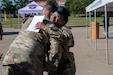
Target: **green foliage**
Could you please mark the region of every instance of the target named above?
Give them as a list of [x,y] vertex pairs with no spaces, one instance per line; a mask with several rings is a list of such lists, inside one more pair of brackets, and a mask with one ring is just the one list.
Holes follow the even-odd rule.
[[29,2],[29,0],[14,0],[15,4],[17,9],[19,9],[26,6]]
[[[66,5],[65,3],[66,7],[67,9],[68,7],[68,9],[71,13],[75,15],[78,14],[85,14],[85,10],[86,6],[87,6],[95,0],[66,0]],[[2,12],[6,11],[8,13],[12,13],[17,12],[17,10],[25,6],[29,3],[29,0],[14,0],[14,4],[11,0],[2,0],[2,5],[0,9]],[[47,4],[53,4],[57,5],[56,0],[47,0]]]
[[75,15],[76,14],[85,14],[85,10],[86,6],[87,6],[95,0],[66,0],[66,5],[65,3],[66,7],[67,8],[68,8],[71,13]]
[[6,0],[2,0],[1,6],[2,4],[1,9],[2,12],[6,11],[8,13],[13,13],[16,9],[17,8],[13,5],[12,1]]
[[72,0],[66,0],[65,6],[71,13],[71,6]]
[[0,10],[2,11],[2,14],[5,10],[7,14],[12,13],[18,12],[17,11],[17,10],[25,6],[26,6],[26,4],[30,1],[28,0],[14,0],[14,4],[11,0],[2,0],[1,6]]
[[84,0],[85,2],[85,6],[87,6],[93,2],[95,0]]
[[47,0],[47,4],[52,4],[57,5],[56,0]]

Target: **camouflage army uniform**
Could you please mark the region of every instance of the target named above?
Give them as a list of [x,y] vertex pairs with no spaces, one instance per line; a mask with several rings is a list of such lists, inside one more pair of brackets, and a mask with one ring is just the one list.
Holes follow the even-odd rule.
[[43,38],[44,35],[41,35],[39,34],[43,32],[38,33],[27,31],[26,30],[26,29],[29,25],[31,23],[32,19],[29,19],[29,20],[24,23],[26,24],[23,24],[22,28],[18,35],[15,39],[10,46],[8,51],[5,56],[3,61],[3,65],[6,66],[8,65],[9,66],[6,70],[9,70],[7,71],[6,71],[6,75],[13,75],[14,72],[14,75],[24,75],[28,73],[28,75],[37,75],[35,71],[37,69],[38,74],[41,75],[42,75],[43,64],[42,62],[44,58],[43,56],[44,54],[44,42],[43,44],[42,39],[44,40],[49,38],[44,37],[46,38]]
[[2,40],[3,31],[2,24],[0,21],[0,40]]
[[[59,28],[55,26],[57,25],[55,25],[49,21],[49,24],[48,22],[43,30],[46,32],[49,32],[49,34],[51,38],[50,38],[47,46],[49,46],[45,49],[46,51],[46,58],[47,58],[45,62],[46,62],[45,65],[47,71],[56,71],[56,70],[58,67],[59,62],[62,56],[62,54],[63,50],[61,44],[62,46],[63,41],[63,37],[62,30]],[[54,29],[54,33],[53,31]],[[60,35],[57,35],[58,34]],[[55,42],[56,41],[58,42]]]
[[69,31],[71,30],[66,27],[62,27],[63,32],[65,36],[66,37],[68,38],[64,38],[66,42],[64,42],[63,46],[62,44],[63,50],[63,52],[62,57],[58,66],[58,69],[57,70],[53,72],[49,72],[49,75],[75,75],[76,70],[74,57],[73,53],[69,51],[69,48],[74,46],[74,41],[72,33],[73,32]]
[[[32,20],[32,18],[31,18],[27,20],[23,25],[21,30],[18,35],[15,39],[10,46],[8,51],[5,56],[3,61],[3,65],[6,66],[6,70],[5,74],[8,75],[42,75],[43,73],[43,69],[44,53],[44,48],[48,42],[50,38],[51,43],[52,42],[54,42],[54,46],[51,49],[55,50],[55,47],[57,51],[60,48],[57,46],[61,44],[58,43],[59,37],[59,33],[57,32],[53,29],[54,30],[49,29],[47,33],[45,31],[41,30],[38,33],[34,32],[26,31],[26,29],[30,24]],[[51,33],[52,37],[50,35]]]

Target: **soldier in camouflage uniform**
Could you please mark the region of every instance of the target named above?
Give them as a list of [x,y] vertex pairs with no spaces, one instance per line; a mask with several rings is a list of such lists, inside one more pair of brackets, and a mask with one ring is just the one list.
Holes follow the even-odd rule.
[[[40,31],[40,33],[31,32],[26,30],[27,28],[30,24],[32,20],[32,18],[31,18],[25,22],[22,26],[22,28],[17,36],[10,46],[8,51],[5,56],[3,62],[4,67],[6,67],[5,75],[37,75],[36,70],[37,68],[38,75],[42,75],[43,63],[42,63],[44,56],[43,58],[44,52],[44,45],[46,42],[46,40],[48,40],[48,37],[46,37],[47,35],[46,36],[43,34],[44,33]],[[37,66],[36,64],[37,61]],[[43,42],[44,40],[45,42]]]
[[[53,26],[56,26],[52,23],[49,23],[49,27],[50,26],[47,30],[47,31],[40,30],[38,33],[34,32],[31,32],[26,30],[27,28],[30,24],[32,20],[32,18],[28,19],[23,25],[22,28],[19,33],[18,35],[15,39],[10,46],[8,51],[5,56],[3,62],[3,66],[6,68],[5,75],[42,75],[43,73],[43,68],[44,54],[45,50],[44,52],[45,45],[46,47],[49,40],[50,42],[50,50],[61,51],[62,51],[61,47],[59,46],[61,46],[61,42],[60,41],[62,40],[61,36],[61,31],[55,27]],[[54,64],[56,68],[57,65],[58,64]],[[57,61],[53,62],[56,63],[57,63]]]
[[[74,41],[72,33],[70,29],[65,26],[64,26],[60,29],[62,29],[62,34],[66,35],[64,36],[68,38],[64,38],[65,41],[64,42],[62,45],[63,51],[62,56],[60,60],[60,62],[58,66],[58,69],[55,71],[54,72],[50,71],[49,74],[50,75],[75,75],[76,69],[74,57],[73,53],[69,51],[70,47],[73,47],[74,45]],[[60,13],[61,10],[59,9],[57,9],[57,12],[61,14],[69,16],[68,14],[63,14],[67,12],[64,12]],[[63,8],[62,11],[64,11]]]
[[[47,61],[46,65],[44,66],[46,66],[46,70],[48,70],[51,71],[49,70],[55,71],[57,69],[60,58],[61,60],[62,53],[62,49],[53,50],[55,49],[53,49],[55,46],[55,44],[59,44],[62,43],[62,40],[59,40],[59,43],[56,43],[51,41],[53,39],[50,38],[50,42],[48,43],[53,44],[45,49],[50,51],[45,51],[47,52],[46,57],[48,58]],[[60,31],[61,31],[61,35],[62,33],[62,31],[59,26],[58,28],[58,24],[60,27],[61,23],[61,19],[59,19],[63,17],[61,16],[59,14],[57,18],[56,16],[56,21],[52,21],[54,20],[48,21],[50,20],[46,19],[42,22],[37,23],[38,26],[40,26],[44,24],[44,27],[46,23],[46,27],[43,28],[43,31],[44,29],[47,33],[50,29],[57,31],[55,32]],[[53,34],[50,34],[50,36],[53,36],[54,33],[52,31],[51,33],[53,33]],[[58,46],[60,48],[61,46],[62,45]],[[58,36],[55,37],[58,38]],[[59,38],[61,38],[60,35]],[[50,46],[50,50],[49,48]],[[45,8],[46,8],[46,7],[45,6]],[[57,14],[57,13],[56,12],[56,14]],[[54,24],[53,25],[53,23],[54,23]]]
[[[62,43],[63,50],[62,54],[60,53],[62,56],[63,57],[59,59],[61,59],[59,64],[58,67],[57,71],[55,71],[49,70],[49,75],[75,75],[75,70],[76,72],[75,65],[74,56],[72,52],[69,52],[69,47],[73,47],[74,45],[74,41],[73,36],[70,29],[66,27],[63,26],[67,23],[69,14],[67,14],[67,13],[64,7],[58,7],[56,12],[55,12],[54,14],[53,12],[52,18],[54,15],[54,19],[55,18],[54,20],[53,19],[52,21],[50,16],[50,21],[55,22],[53,21],[56,19],[58,19],[58,15],[59,17],[61,21],[59,21],[63,24],[56,24],[58,28],[60,28],[62,32],[65,37],[64,39],[66,40],[63,40],[67,42]],[[56,53],[57,55],[57,51],[48,51],[50,52],[49,55],[52,53],[55,55]],[[38,28],[41,28],[45,30],[46,30],[47,24],[44,28],[44,26]],[[46,68],[50,67],[48,68],[52,69],[53,68],[48,66]],[[61,14],[66,15],[68,16],[62,16],[63,15]],[[61,15],[56,14],[57,11],[57,13],[58,13]],[[51,56],[53,59],[54,60],[56,59],[54,59],[51,55],[50,58]]]
[[[49,75],[75,75],[76,69],[74,55],[73,53],[69,51],[70,47],[73,47],[74,45],[74,41],[73,36],[69,28],[65,27],[62,27],[63,33],[67,35],[68,35],[69,39],[66,40],[62,46],[63,48],[63,52],[62,57],[58,66],[58,69],[57,70],[53,72],[49,72]],[[64,46],[64,44],[65,44],[65,45]]]

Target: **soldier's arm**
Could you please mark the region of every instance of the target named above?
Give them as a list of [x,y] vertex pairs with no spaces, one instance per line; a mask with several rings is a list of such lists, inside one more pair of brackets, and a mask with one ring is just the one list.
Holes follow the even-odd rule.
[[50,45],[49,56],[49,60],[52,61],[53,57],[56,56],[57,56],[58,59],[60,59],[60,55],[62,54],[60,54],[62,50],[61,49],[61,43],[62,39],[61,41],[62,37],[61,39],[62,34],[61,30],[52,23],[47,23],[46,25],[41,22],[40,23],[39,22],[37,26],[39,26],[36,28],[39,28],[43,30],[49,34],[49,36],[50,40],[49,38]]
[[63,27],[62,28],[63,34],[65,38],[66,42],[66,45],[69,47],[73,47],[74,45],[74,38],[70,28],[69,28],[65,26]]
[[22,24],[22,28],[20,29],[27,29],[31,22],[32,22],[33,18],[31,18],[33,17],[29,18],[26,20],[27,21]]
[[61,35],[62,37],[60,30],[59,32],[59,28],[57,31],[57,28],[50,28],[50,30],[48,32],[50,36],[50,46],[49,55],[49,59],[52,60],[54,58],[52,57],[59,59],[60,59],[62,54],[62,50],[61,43],[62,45],[62,40]]

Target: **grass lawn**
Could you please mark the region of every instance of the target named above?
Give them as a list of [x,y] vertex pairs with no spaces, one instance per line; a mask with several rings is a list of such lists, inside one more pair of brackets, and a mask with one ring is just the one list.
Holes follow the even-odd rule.
[[[71,16],[70,15],[69,20],[67,24],[67,26],[86,26],[86,17],[77,17]],[[3,25],[3,28],[18,28],[18,18],[10,18],[12,19],[7,19],[5,22],[3,18],[3,21],[1,21]],[[98,21],[100,25],[103,25],[103,22],[102,24],[103,17],[97,17],[97,23]],[[113,17],[110,17],[110,24],[113,24],[113,19],[112,21]],[[20,18],[19,23],[20,24],[19,27],[21,27],[22,18]],[[94,20],[93,19],[95,18],[92,18],[93,22]]]

